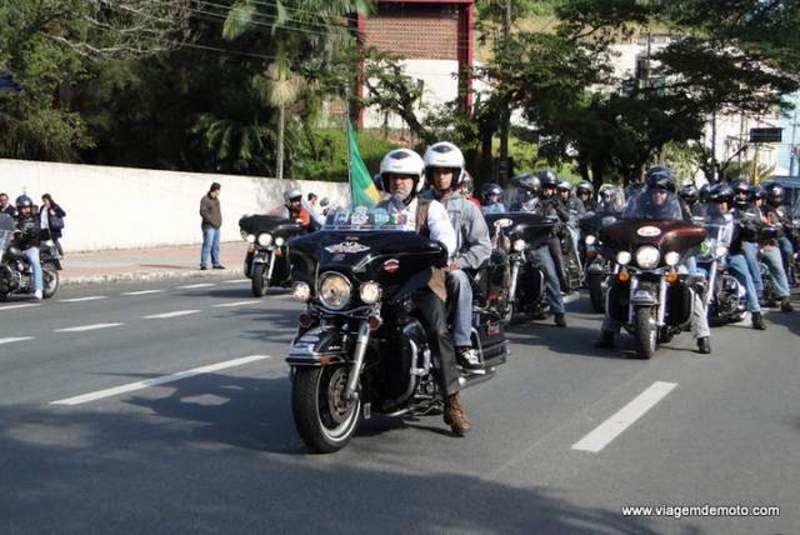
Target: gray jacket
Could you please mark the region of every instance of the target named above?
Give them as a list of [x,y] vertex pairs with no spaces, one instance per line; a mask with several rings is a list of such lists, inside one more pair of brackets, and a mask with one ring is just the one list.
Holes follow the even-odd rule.
[[456,252],[454,258],[462,268],[477,269],[488,259],[491,253],[491,242],[487,225],[480,209],[458,192],[451,192],[440,198],[431,191],[427,191],[422,194],[423,197],[435,199],[444,205],[456,234]]

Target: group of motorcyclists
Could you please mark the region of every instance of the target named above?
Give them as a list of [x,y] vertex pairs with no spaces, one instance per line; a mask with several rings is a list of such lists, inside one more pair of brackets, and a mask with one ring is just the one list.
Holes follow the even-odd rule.
[[[6,248],[13,245],[28,264],[31,274],[31,282],[30,287],[24,289],[36,300],[41,300],[45,297],[44,292],[44,278],[40,250],[43,242],[52,243],[52,247],[60,259],[63,254],[59,240],[63,226],[63,219],[66,215],[63,209],[53,201],[52,197],[48,193],[42,196],[43,205],[39,208],[26,193],[17,197],[14,204],[9,203],[8,195],[0,192],[0,217],[5,217],[13,220],[13,227]],[[0,289],[0,297],[6,297],[5,293]]]

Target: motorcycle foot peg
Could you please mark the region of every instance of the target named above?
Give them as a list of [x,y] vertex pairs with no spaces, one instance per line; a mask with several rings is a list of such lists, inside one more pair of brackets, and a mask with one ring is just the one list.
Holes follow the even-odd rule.
[[487,370],[484,368],[477,369],[467,368],[460,366],[458,368],[462,376],[477,375],[483,375],[487,374]]
[[363,417],[366,421],[367,420],[371,418],[371,403],[365,403],[363,406]]

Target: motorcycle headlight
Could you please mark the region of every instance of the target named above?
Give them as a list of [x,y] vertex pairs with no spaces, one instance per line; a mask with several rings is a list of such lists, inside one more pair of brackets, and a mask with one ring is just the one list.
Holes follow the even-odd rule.
[[660,254],[657,248],[652,246],[647,245],[639,248],[636,252],[636,262],[638,266],[644,269],[650,269],[656,267],[660,259]]
[[522,239],[518,239],[513,241],[513,247],[514,251],[520,252],[524,250],[526,246],[526,242]]
[[585,237],[585,241],[586,245],[592,245],[596,243],[596,237],[593,235],[588,235]]
[[282,237],[276,237],[274,241],[275,241],[275,245],[279,247],[283,246],[285,242],[285,239]]
[[665,261],[668,266],[673,267],[679,263],[680,259],[680,254],[675,251],[671,251],[665,254]]
[[259,235],[257,240],[258,244],[264,247],[269,246],[272,242],[272,235],[268,233],[263,233]]
[[311,291],[310,287],[307,283],[303,282],[295,282],[292,289],[292,294],[295,299],[301,302],[308,302],[311,297]]
[[619,251],[616,256],[616,262],[621,265],[624,266],[630,263],[631,259],[631,254],[627,251]]
[[727,247],[723,245],[719,245],[716,249],[716,256],[718,257],[722,257],[728,254],[728,249]]
[[371,281],[363,283],[360,287],[359,292],[361,301],[369,305],[377,303],[380,299],[382,294],[381,286],[376,282]]
[[352,291],[352,286],[348,279],[337,273],[328,272],[322,275],[319,284],[319,297],[323,305],[328,308],[334,310],[341,310],[350,302]]
[[256,236],[253,234],[248,234],[245,239],[249,243],[255,243],[256,239]]

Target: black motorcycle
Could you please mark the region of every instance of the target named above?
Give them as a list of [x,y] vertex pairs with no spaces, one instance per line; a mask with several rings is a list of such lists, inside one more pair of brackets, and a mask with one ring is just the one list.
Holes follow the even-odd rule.
[[249,243],[244,265],[244,275],[252,280],[252,294],[257,297],[263,297],[271,286],[287,287],[291,286],[291,271],[286,244],[288,240],[304,232],[303,225],[281,217],[269,215],[253,215],[242,217],[239,221],[241,236]]
[[535,250],[547,244],[547,240],[551,237],[558,220],[533,213],[519,212],[510,212],[497,214],[486,214],[485,218],[493,241],[492,265],[497,265],[505,262],[507,275],[504,279],[504,285],[499,287],[495,285],[489,296],[490,305],[506,323],[511,321],[515,313],[522,313],[532,317],[542,316],[546,306],[543,299],[544,291],[544,275],[535,254]]
[[[5,214],[0,214],[0,301],[4,301],[11,295],[29,295],[34,293],[33,271],[23,252],[14,245],[14,239],[16,232],[16,225],[13,218]],[[60,285],[60,279],[59,272],[62,268],[59,254],[54,242],[50,239],[49,231],[43,231],[39,251],[42,269],[43,289],[43,297],[49,299],[56,293]]]
[[[298,431],[305,444],[315,452],[334,452],[344,447],[354,435],[361,417],[368,419],[373,414],[396,416],[409,414],[424,415],[441,409],[443,396],[435,379],[439,361],[429,345],[428,328],[413,304],[412,293],[426,286],[434,267],[446,265],[447,253],[442,244],[408,231],[394,219],[397,215],[378,209],[371,212],[337,212],[329,216],[329,223],[320,231],[293,239],[290,244],[290,256],[294,277],[293,296],[308,305],[298,322],[298,331],[286,361],[291,367],[293,416]],[[496,367],[506,361],[508,351],[502,323],[478,311],[474,317],[472,341],[483,362],[485,374],[478,375],[462,370],[461,383],[465,386],[493,377]]]
[[707,223],[705,227],[707,234],[707,240],[701,244],[697,259],[698,267],[702,268],[708,275],[708,282],[704,298],[710,323],[735,323],[741,321],[746,311],[745,289],[734,276],[729,273],[725,267],[725,259],[728,254],[728,247],[720,241],[725,228],[725,224]]
[[686,328],[691,320],[693,300],[689,277],[678,272],[677,267],[706,237],[706,229],[677,219],[657,220],[631,218],[622,220],[600,230],[600,241],[604,256],[614,259],[614,267],[606,299],[606,314],[617,321],[637,338],[637,353],[642,358],[652,358],[659,344]]
[[607,278],[611,272],[612,261],[604,256],[598,242],[598,236],[601,229],[606,226],[615,223],[622,214],[615,212],[601,212],[597,213],[590,213],[580,219],[578,223],[581,233],[580,250],[584,272],[585,284],[588,290],[594,312],[602,313],[605,309],[605,291]]

